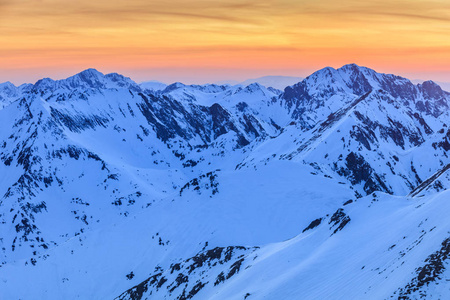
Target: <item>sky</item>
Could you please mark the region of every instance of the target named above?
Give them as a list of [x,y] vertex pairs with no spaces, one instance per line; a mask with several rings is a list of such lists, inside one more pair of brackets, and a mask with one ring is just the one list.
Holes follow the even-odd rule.
[[356,63],[384,73],[393,73],[413,79],[427,79],[450,82],[450,1],[446,0],[277,0],[175,0],[169,1],[135,0],[120,1],[114,0],[0,0],[0,82],[10,81],[16,84],[35,81],[43,77],[64,78],[88,68],[95,68],[104,73],[116,72],[130,77],[136,81],[155,80],[166,82],[203,83],[224,80],[241,80],[267,75],[305,76],[328,65],[336,68],[348,63]]

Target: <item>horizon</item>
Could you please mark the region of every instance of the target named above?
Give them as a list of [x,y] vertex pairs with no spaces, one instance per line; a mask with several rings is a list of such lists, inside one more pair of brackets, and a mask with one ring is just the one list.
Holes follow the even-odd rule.
[[[278,75],[269,74],[251,77],[248,78],[242,77],[242,79],[230,78],[221,79],[213,81],[197,81],[190,79],[186,81],[177,80],[169,81],[160,80],[157,78],[143,79],[139,80],[130,75],[118,72],[106,72],[100,69],[91,67],[71,73],[58,76],[59,77],[45,76],[37,78],[33,81],[27,82],[15,82],[11,80],[0,81],[0,84],[9,82],[18,87],[18,86],[26,84],[34,84],[38,81],[47,78],[57,81],[58,80],[63,80],[76,75],[90,69],[96,70],[104,75],[116,73],[131,79],[138,84],[142,84],[148,82],[156,82],[168,85],[176,83],[181,83],[187,85],[196,85],[217,84],[221,85],[226,84],[234,85],[235,84],[240,84],[246,81],[257,80],[267,77],[301,78],[302,80],[316,72],[330,67],[331,66],[326,66],[311,72],[303,76],[287,75],[282,74]],[[450,85],[450,81],[448,82],[430,79],[416,78],[411,78],[399,74],[379,71],[379,70],[353,63],[348,63],[338,67],[332,67],[330,68],[337,69],[345,66],[354,64],[359,67],[371,69],[380,74],[391,74],[403,77],[409,80],[413,83],[416,84],[430,80],[438,84]],[[236,82],[234,83],[226,83],[228,82]]]
[[337,67],[350,62],[367,66],[380,72],[400,75],[406,78],[450,82],[450,42],[446,36],[450,27],[450,4],[443,0],[426,1],[422,0],[408,1],[404,0],[363,2],[352,0],[336,3],[330,0],[313,3],[289,0],[271,1],[177,0],[169,4],[156,1],[132,0],[127,2],[102,0],[94,2],[83,0],[68,3],[61,0],[22,1],[0,0],[0,39],[2,46],[0,61],[0,82],[10,81],[16,84],[35,81],[45,77],[61,79],[91,67],[107,73],[116,72],[130,77],[137,81],[149,81],[200,83],[227,80],[242,80],[270,75],[303,77],[326,66]]

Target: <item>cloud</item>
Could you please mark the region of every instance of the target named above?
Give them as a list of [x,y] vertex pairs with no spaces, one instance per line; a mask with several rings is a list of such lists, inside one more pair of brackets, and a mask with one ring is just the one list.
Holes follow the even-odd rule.
[[367,65],[389,63],[409,65],[417,61],[423,62],[422,66],[450,61],[450,42],[446,37],[450,24],[450,2],[446,0],[373,0],[367,1],[351,0],[175,0],[168,2],[157,0],[79,0],[75,1],[59,0],[0,0],[0,64],[8,64],[15,68],[21,64],[26,68],[37,64],[41,67],[50,66],[99,63],[110,66],[112,70],[117,67],[134,64],[155,68],[162,67],[203,65],[209,67],[239,67],[250,64],[252,68],[268,65],[300,67],[336,63],[355,60]]
[[362,20],[368,16],[377,16],[395,18],[418,20],[443,21],[446,22],[450,21],[450,3],[435,0],[427,1],[422,0],[416,1],[394,0],[362,1],[348,0],[344,2],[323,1],[316,4],[305,4],[303,1],[302,4],[296,5],[296,9],[292,9],[290,13],[300,13],[304,15],[327,15],[333,18],[343,18],[358,19]]
[[[256,13],[256,10],[266,7],[255,1],[246,1],[248,2],[237,1],[230,3],[226,1],[201,1],[197,0],[193,1],[177,0],[173,2],[132,0],[126,2],[120,1],[108,1],[100,0],[96,1],[78,0],[80,1],[43,0],[37,5],[36,1],[30,2],[26,5],[23,2],[19,4],[13,4],[20,9],[21,17],[37,18],[49,20],[56,19],[77,20],[81,18],[86,19],[91,18],[92,22],[96,21],[98,23],[102,21],[116,23],[125,21],[144,22],[152,23],[153,19],[169,19],[174,22],[186,20],[190,22],[197,20],[200,21],[214,21],[232,23],[243,23],[252,24],[263,23],[263,20],[258,18],[261,14],[257,14],[256,18],[251,14],[242,12],[251,12]],[[9,0],[0,0],[6,3],[10,1]],[[77,26],[84,26],[80,22]]]
[[412,13],[392,12],[375,12],[370,14],[375,15],[395,17],[405,18],[412,19],[426,20],[433,21],[442,21],[446,22],[450,21],[450,16],[444,15],[439,16],[434,14],[418,14]]
[[12,3],[11,2],[10,0],[9,0],[0,0],[0,8],[4,7]]

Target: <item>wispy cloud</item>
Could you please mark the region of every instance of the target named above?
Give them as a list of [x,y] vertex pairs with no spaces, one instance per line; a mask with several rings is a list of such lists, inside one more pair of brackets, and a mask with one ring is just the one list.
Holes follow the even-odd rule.
[[341,0],[175,0],[168,2],[157,0],[79,0],[75,1],[59,0],[0,0],[0,63],[11,67],[74,65],[98,64],[108,66],[112,69],[128,64],[144,68],[173,68],[177,65],[188,67],[196,66],[224,68],[259,68],[263,65],[268,65],[272,68],[305,68],[356,61],[366,65],[394,65],[401,67],[412,65],[416,67],[442,66],[450,69],[450,41],[447,37],[450,27],[450,2],[446,0]]
[[0,8],[8,5],[12,2],[8,0],[0,0]]
[[291,10],[291,13],[312,14],[312,15],[325,14],[337,18],[354,18],[363,19],[369,16],[377,16],[394,17],[423,20],[442,21],[446,22],[450,21],[450,2],[446,1],[434,0],[427,1],[423,0],[408,1],[404,0],[395,0],[389,1],[385,0],[371,1],[360,1],[348,0],[342,2],[326,1],[322,1],[315,4],[298,4],[295,10]]
[[[130,0],[126,2],[120,1],[107,1],[101,0],[92,2],[84,0],[77,1],[47,0],[43,0],[38,3],[16,4],[15,5],[22,18],[45,19],[51,22],[57,20],[64,19],[70,22],[71,20],[90,19],[91,23],[95,22],[99,24],[106,21],[103,25],[113,24],[123,21],[131,21],[135,23],[144,22],[152,23],[154,18],[175,21],[200,21],[204,20],[225,22],[232,23],[264,23],[259,14],[255,10],[265,7],[255,2],[239,2],[233,3],[218,1],[186,1],[180,0],[172,2],[154,1]],[[83,27],[84,23],[78,23],[77,26]],[[245,10],[249,14],[242,14]],[[0,0],[6,3],[10,1]]]

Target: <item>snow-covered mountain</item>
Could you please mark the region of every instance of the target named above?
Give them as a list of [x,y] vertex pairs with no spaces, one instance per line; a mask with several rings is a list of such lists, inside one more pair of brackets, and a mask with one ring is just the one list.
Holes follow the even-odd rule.
[[165,89],[167,86],[167,84],[158,81],[152,80],[154,81],[148,81],[140,83],[140,87],[145,90],[147,89],[153,91],[159,91]]
[[304,79],[300,77],[288,76],[264,76],[258,78],[252,79],[248,79],[240,83],[241,85],[246,86],[253,83],[257,83],[264,86],[269,87],[275,88],[280,90],[284,90],[287,87],[295,84],[303,80]]
[[257,83],[263,86],[283,90],[287,87],[297,83],[303,80],[305,78],[290,76],[265,76],[257,78],[249,79],[243,81],[229,80],[225,80],[214,83],[220,85],[232,85],[232,86],[236,85],[247,86],[254,83]]
[[9,299],[301,299],[414,299],[418,298],[441,299],[449,296],[447,260],[450,249],[450,225],[446,220],[450,162],[447,153],[450,148],[449,107],[450,95],[433,82],[414,84],[407,79],[351,64],[338,69],[324,68],[282,91],[255,83],[246,86],[173,84],[153,89],[118,74],[103,74],[91,68],[64,80],[42,79],[36,83],[17,87],[9,83],[0,84],[0,196],[0,298]]

